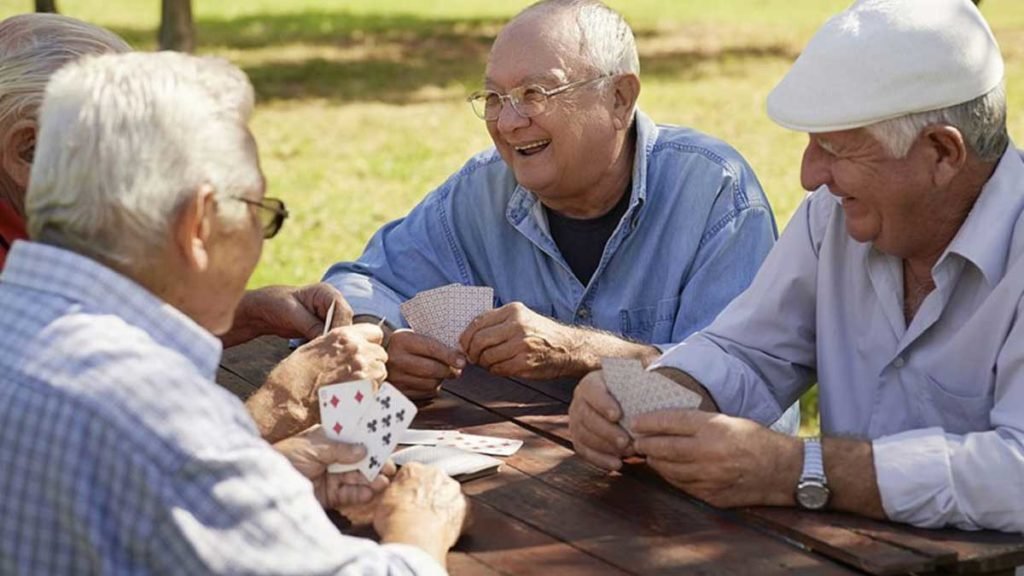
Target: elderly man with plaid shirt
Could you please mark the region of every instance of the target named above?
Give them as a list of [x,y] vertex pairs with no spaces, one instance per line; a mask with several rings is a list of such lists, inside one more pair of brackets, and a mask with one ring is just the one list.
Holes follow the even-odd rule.
[[[0,573],[253,574],[442,573],[446,553],[461,531],[466,505],[458,485],[433,468],[413,466],[369,484],[354,474],[326,474],[328,464],[359,461],[363,448],[329,442],[317,428],[270,446],[240,401],[212,382],[222,347],[216,335],[227,332],[263,244],[282,222],[264,193],[265,183],[247,124],[253,102],[252,87],[241,72],[221,61],[164,53],[107,55],[72,63],[57,73],[46,90],[26,205],[31,241],[14,244],[0,279],[0,530]],[[376,493],[373,522],[383,544],[339,535],[322,509],[364,501],[367,493]]]

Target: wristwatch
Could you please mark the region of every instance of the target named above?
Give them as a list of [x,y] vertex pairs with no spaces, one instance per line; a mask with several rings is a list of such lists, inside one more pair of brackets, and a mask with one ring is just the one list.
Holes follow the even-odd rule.
[[804,458],[803,471],[796,487],[795,498],[798,504],[803,508],[809,510],[824,510],[830,498],[830,491],[824,469],[821,442],[819,438],[804,438]]

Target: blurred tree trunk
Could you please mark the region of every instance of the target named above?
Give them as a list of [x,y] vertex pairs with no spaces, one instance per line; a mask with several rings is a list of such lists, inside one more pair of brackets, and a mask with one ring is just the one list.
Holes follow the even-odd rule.
[[57,13],[58,11],[56,4],[56,0],[35,0],[35,11],[40,12]]
[[191,5],[191,0],[162,0],[162,15],[158,37],[160,49],[165,50],[174,50],[184,52],[192,52],[195,46],[194,35],[194,28]]

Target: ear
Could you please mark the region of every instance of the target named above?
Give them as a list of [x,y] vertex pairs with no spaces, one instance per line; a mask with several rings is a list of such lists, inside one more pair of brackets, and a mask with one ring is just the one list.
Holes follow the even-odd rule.
[[33,120],[24,119],[15,122],[3,136],[0,142],[0,167],[22,191],[27,190],[35,148],[37,129],[37,123]]
[[614,97],[613,122],[616,129],[621,131],[627,129],[631,126],[632,116],[640,91],[640,85],[639,78],[634,74],[622,74],[614,78]]
[[922,143],[926,144],[930,153],[929,159],[933,167],[933,183],[940,188],[946,187],[963,169],[968,160],[968,147],[959,129],[946,125],[933,125],[925,128],[920,137]]
[[182,206],[175,221],[173,236],[175,246],[185,262],[189,269],[200,272],[208,269],[210,261],[210,242],[215,221],[217,205],[213,190],[211,186],[204,184]]

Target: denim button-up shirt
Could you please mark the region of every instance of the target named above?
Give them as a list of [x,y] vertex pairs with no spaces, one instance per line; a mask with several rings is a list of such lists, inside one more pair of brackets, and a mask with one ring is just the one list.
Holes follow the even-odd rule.
[[874,465],[883,506],[890,519],[930,527],[988,528],[1024,532],[1024,322],[1024,160],[1012,146],[1005,153],[958,232],[932,269],[936,285],[908,326],[902,311],[902,260],[854,240],[847,234],[843,210],[826,188],[816,191],[799,209],[749,290],[736,299],[710,326],[667,353],[660,363],[685,371],[705,385],[722,411],[768,423],[817,379],[820,384],[821,426],[824,434],[873,440]]
[[753,172],[738,152],[723,142],[690,129],[655,125],[645,114],[636,113],[637,141],[629,206],[606,245],[597,270],[586,286],[576,278],[549,233],[544,208],[532,192],[517,184],[512,171],[493,148],[476,156],[402,219],[387,224],[373,237],[359,261],[335,264],[324,277],[341,290],[358,314],[372,314],[404,326],[398,305],[421,291],[451,283],[493,286],[497,306],[516,301],[565,324],[594,327],[631,339],[666,347],[708,324],[732,298],[747,287],[778,235],[770,206]]

